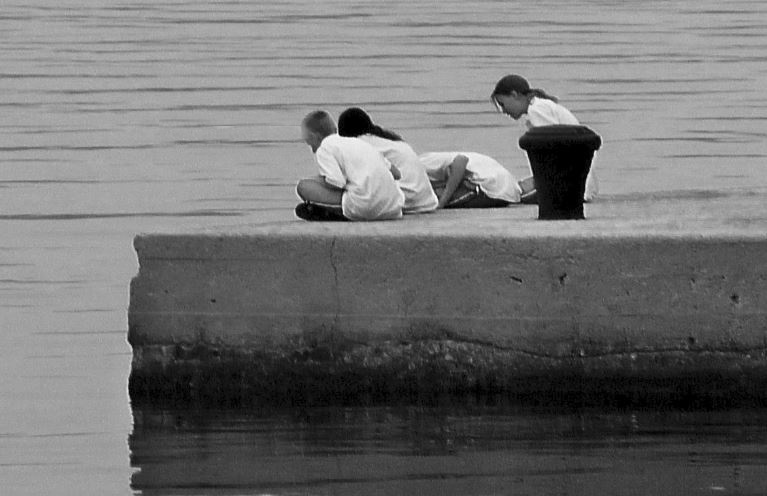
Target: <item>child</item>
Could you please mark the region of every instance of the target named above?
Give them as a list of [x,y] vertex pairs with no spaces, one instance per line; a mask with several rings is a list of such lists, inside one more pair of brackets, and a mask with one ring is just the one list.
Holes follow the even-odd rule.
[[[540,89],[531,89],[527,80],[517,75],[508,75],[498,82],[491,96],[492,101],[498,110],[516,120],[524,117],[524,123],[527,129],[541,126],[561,124],[572,125],[579,125],[578,121],[570,111],[558,103],[558,99]],[[598,185],[596,177],[592,168],[587,177],[584,197],[584,201],[592,201],[598,193]],[[533,196],[534,188],[532,177],[519,182],[525,198]]]
[[520,202],[520,190],[517,182],[510,172],[494,159],[483,154],[468,152],[433,152],[424,154],[419,157],[439,198],[438,208],[486,208],[503,207]]
[[438,200],[430,184],[426,171],[420,162],[417,155],[410,145],[403,141],[399,135],[375,125],[369,115],[363,110],[359,108],[349,108],[340,115],[338,122],[340,136],[358,137],[371,145],[382,154],[395,167],[400,171],[401,177],[398,183],[405,196],[404,213],[422,213],[434,211],[437,207]]
[[404,196],[396,182],[400,173],[387,163],[383,156],[370,145],[359,139],[338,136],[335,122],[327,112],[319,110],[306,115],[302,123],[302,139],[312,148],[320,172],[320,176],[301,180],[297,186],[297,194],[305,203],[297,206],[295,215],[306,220],[342,220],[363,221],[396,219],[401,218]]

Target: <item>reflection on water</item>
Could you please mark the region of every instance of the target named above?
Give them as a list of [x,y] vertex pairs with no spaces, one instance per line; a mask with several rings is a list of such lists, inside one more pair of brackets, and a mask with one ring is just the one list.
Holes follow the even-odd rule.
[[134,472],[131,486],[146,495],[167,494],[398,495],[402,494],[459,495],[529,494],[534,495],[622,495],[767,494],[767,449],[767,411],[704,412],[557,412],[474,406],[350,408],[240,412],[134,410],[135,426],[129,441]]
[[[364,105],[379,122],[402,133],[418,151],[459,148],[488,152],[521,176],[527,165],[516,145],[518,128],[492,111],[487,97],[499,75],[517,71],[558,96],[582,120],[605,135],[597,162],[603,191],[621,195],[682,189],[700,191],[767,188],[767,92],[767,3],[762,0],[678,0],[673,1],[551,0],[512,2],[486,0],[324,1],[84,0],[3,0],[0,15],[0,475],[2,494],[107,493],[130,489],[127,438],[132,421],[126,391],[131,351],[125,340],[128,282],[137,269],[130,241],[135,233],[292,219],[295,180],[313,171],[308,150],[297,142],[299,118],[317,105],[336,113],[348,105]],[[140,425],[133,439],[133,448],[151,432]],[[178,440],[167,430],[168,444],[190,439],[182,428]],[[215,432],[196,432],[195,438],[214,442]],[[591,475],[571,475],[572,480],[594,481]],[[143,457],[143,475],[152,470]],[[396,461],[376,459],[383,467]]]

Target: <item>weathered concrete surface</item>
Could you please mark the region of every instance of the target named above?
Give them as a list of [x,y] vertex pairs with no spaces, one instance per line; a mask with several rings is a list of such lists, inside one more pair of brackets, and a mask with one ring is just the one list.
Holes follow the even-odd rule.
[[729,404],[767,401],[767,201],[762,193],[727,195],[696,194],[607,199],[586,208],[587,221],[545,222],[535,221],[536,208],[523,206],[487,211],[443,212],[394,222],[367,224],[315,224],[291,222],[233,227],[200,233],[143,235],[134,240],[141,268],[131,287],[129,340],[135,352],[129,390],[134,401],[187,400],[247,402],[267,399],[340,402],[460,393],[504,393],[526,401]]

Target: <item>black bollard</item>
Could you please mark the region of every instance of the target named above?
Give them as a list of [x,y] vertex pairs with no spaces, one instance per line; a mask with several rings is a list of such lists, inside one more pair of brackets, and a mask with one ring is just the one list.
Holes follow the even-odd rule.
[[601,145],[601,137],[587,127],[575,125],[552,125],[532,128],[519,139],[519,146],[527,152],[533,173],[539,209],[539,220],[561,220],[584,219],[583,202],[586,179],[589,173],[594,153]]

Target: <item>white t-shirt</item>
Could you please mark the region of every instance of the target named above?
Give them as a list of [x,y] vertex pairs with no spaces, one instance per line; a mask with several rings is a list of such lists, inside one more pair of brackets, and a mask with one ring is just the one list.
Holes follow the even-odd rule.
[[400,171],[401,177],[398,183],[404,194],[405,200],[403,211],[407,213],[421,213],[433,211],[438,207],[438,199],[432,188],[426,172],[417,155],[410,145],[402,141],[395,141],[368,134],[358,137],[371,145],[382,154],[392,164]]
[[521,191],[517,181],[511,173],[493,158],[482,154],[470,152],[433,152],[420,155],[419,159],[425,168],[430,180],[435,183],[445,183],[448,178],[448,168],[458,155],[465,155],[468,160],[466,167],[466,180],[480,188],[488,197],[515,203],[520,201]]
[[562,124],[567,125],[579,125],[579,122],[571,112],[563,106],[549,99],[534,97],[529,104],[528,111],[525,118],[525,124],[528,129],[541,126]]
[[[528,111],[524,119],[524,124],[527,129],[531,129],[535,127],[560,124],[567,125],[579,125],[577,118],[567,109],[563,106],[549,99],[534,97],[529,104]],[[584,201],[590,201],[594,199],[598,193],[598,182],[593,167],[587,177],[584,195]]]
[[315,157],[320,173],[329,184],[344,189],[342,204],[343,215],[352,220],[377,220],[396,219],[401,217],[404,203],[404,196],[390,172],[390,165],[382,155],[366,142],[356,138],[342,137],[336,133],[325,138],[316,152]]

